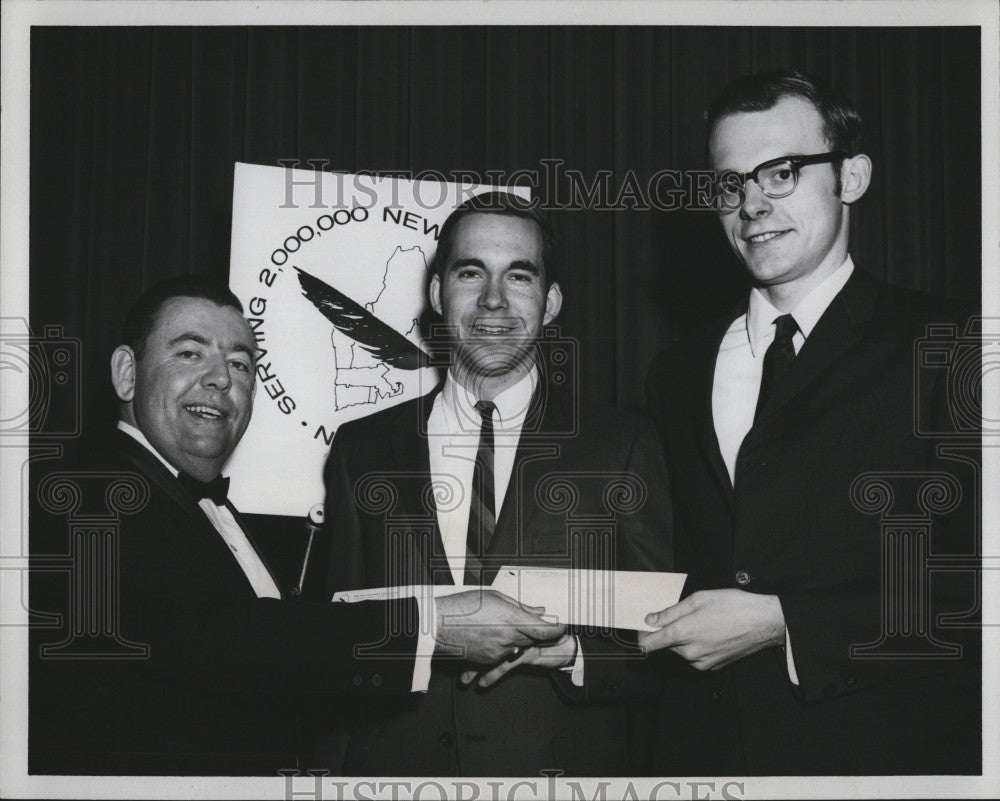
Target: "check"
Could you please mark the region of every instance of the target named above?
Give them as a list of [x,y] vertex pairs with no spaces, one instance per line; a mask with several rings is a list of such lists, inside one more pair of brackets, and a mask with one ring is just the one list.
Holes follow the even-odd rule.
[[650,631],[655,629],[645,624],[644,619],[647,614],[677,603],[687,574],[660,572],[593,570],[576,570],[504,566],[498,573],[491,587],[527,605],[545,607],[545,618],[570,625]]
[[[655,629],[643,623],[647,614],[677,603],[687,574],[659,572],[587,570],[504,566],[498,573],[492,585],[485,589],[495,590],[526,605],[545,608],[545,618],[555,622],[573,625],[650,631]],[[354,602],[412,597],[427,599],[477,589],[473,586],[449,585],[409,585],[338,592],[331,598],[335,602]]]

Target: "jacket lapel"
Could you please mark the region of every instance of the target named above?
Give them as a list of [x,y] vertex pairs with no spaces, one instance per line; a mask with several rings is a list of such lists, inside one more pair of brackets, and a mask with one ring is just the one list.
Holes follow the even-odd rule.
[[[195,500],[191,498],[178,481],[154,454],[133,438],[119,429],[115,429],[115,446],[166,496],[179,507],[190,520],[194,530],[206,543],[211,542],[218,546],[218,552],[225,555],[225,562],[233,567],[245,579],[243,572],[221,535]],[[279,589],[281,585],[262,551],[254,540],[250,531],[235,508],[227,501],[226,505],[241,528]],[[249,582],[245,582],[248,592],[253,592]]]
[[518,488],[525,483],[524,477],[532,462],[542,459],[549,460],[558,453],[555,437],[561,432],[570,431],[573,420],[575,399],[570,392],[547,381],[542,374],[532,397],[518,443],[507,488],[493,535],[485,550],[489,558],[484,565],[484,583],[491,583],[502,564],[516,561],[529,550],[523,538],[531,530],[525,515],[532,506],[525,498],[520,496]]
[[722,455],[714,422],[713,405],[713,392],[715,372],[719,349],[723,337],[728,326],[714,338],[703,340],[696,346],[698,350],[693,359],[694,386],[690,395],[692,404],[691,415],[701,446],[698,450],[699,457],[707,460],[710,472],[727,504],[733,505],[733,485]]
[[254,536],[252,528],[247,525],[234,505],[227,499],[225,506],[230,512],[245,535],[248,541],[258,556],[262,564],[281,594],[282,599],[287,600],[289,597],[289,593],[282,585],[278,578],[278,574],[274,569],[267,556],[265,550],[261,548]]
[[415,400],[416,417],[403,412],[396,416],[388,435],[392,459],[387,463],[396,465],[403,477],[396,484],[400,498],[392,515],[429,526],[431,531],[430,547],[419,548],[419,559],[423,566],[426,583],[453,584],[437,516],[437,511],[431,486],[432,480],[427,432],[428,419],[443,384],[439,384],[433,391]]
[[856,267],[849,280],[830,304],[801,348],[784,380],[778,385],[748,437],[756,430],[777,414],[822,375],[828,372],[831,365],[846,354],[861,338],[861,325],[873,317],[879,284]]
[[214,530],[209,520],[177,480],[155,455],[132,437],[119,429],[115,429],[115,446],[163,493],[182,509],[191,519]]

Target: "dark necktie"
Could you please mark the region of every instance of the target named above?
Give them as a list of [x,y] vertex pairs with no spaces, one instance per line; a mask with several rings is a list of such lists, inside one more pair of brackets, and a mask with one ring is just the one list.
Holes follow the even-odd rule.
[[760,390],[754,417],[755,425],[775,389],[785,377],[795,358],[795,352],[792,338],[800,328],[790,313],[775,318],[774,322],[776,329],[775,337],[764,356]]
[[481,418],[480,435],[472,482],[470,511],[467,535],[467,551],[466,556],[465,585],[478,585],[481,581],[481,557],[491,541],[496,522],[494,480],[494,446],[493,413],[496,405],[489,401],[479,401],[474,405]]
[[219,475],[211,481],[203,483],[181,470],[178,475],[178,480],[186,490],[190,494],[197,500],[209,497],[216,506],[224,506],[227,497],[230,478]]

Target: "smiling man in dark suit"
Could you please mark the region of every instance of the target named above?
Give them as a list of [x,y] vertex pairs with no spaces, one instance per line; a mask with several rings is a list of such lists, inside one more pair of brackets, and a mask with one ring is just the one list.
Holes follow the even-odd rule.
[[[639,635],[647,650],[670,650],[662,716],[670,733],[660,752],[664,772],[759,774],[977,773],[980,769],[980,673],[976,629],[938,628],[942,612],[961,616],[975,608],[975,571],[928,577],[915,554],[975,554],[974,486],[950,483],[948,475],[969,479],[968,465],[939,458],[933,440],[917,435],[919,411],[930,430],[948,430],[945,379],[915,375],[915,343],[932,323],[966,324],[944,302],[873,280],[847,254],[851,215],[870,184],[871,161],[860,149],[861,120],[848,102],[820,81],[783,71],[738,79],[715,100],[706,114],[710,159],[719,176],[716,198],[723,231],[754,281],[747,303],[719,327],[672,346],[653,364],[648,381],[649,405],[660,429],[675,495],[675,537],[678,569],[689,572],[686,599],[647,618],[660,630]],[[913,557],[889,585],[898,540],[887,540],[870,501],[856,481],[879,474],[891,500],[893,482],[924,481],[967,502],[951,517],[936,518],[926,539],[913,528],[894,536],[913,537]],[[935,504],[917,492],[900,502],[927,507],[911,514],[909,526],[928,526]],[[902,629],[894,629],[898,609],[905,610]]]
[[[498,192],[473,197],[457,208],[442,226],[429,287],[430,304],[445,324],[450,358],[446,380],[428,395],[339,428],[325,470],[330,541],[326,592],[396,584],[490,585],[502,565],[633,570],[671,569],[669,500],[664,465],[649,422],[579,401],[571,384],[539,353],[547,344],[543,328],[557,317],[562,301],[551,231],[534,206],[511,194]],[[551,768],[575,775],[627,775],[639,768],[622,701],[607,700],[620,692],[622,661],[637,650],[608,636],[566,636],[550,646],[510,650],[511,660],[479,676],[460,660],[434,662],[428,695],[379,700],[362,708],[347,753],[346,774],[437,775],[534,775]]]
[[[71,551],[98,549],[97,558],[78,570],[70,592],[64,576],[39,572],[32,576],[32,609],[63,614],[63,628],[33,631],[30,700],[29,768],[34,773],[104,774],[267,775],[297,766],[296,713],[309,695],[407,693],[427,687],[418,668],[436,650],[460,651],[474,661],[490,665],[510,648],[560,636],[562,630],[494,594],[467,593],[424,603],[414,599],[349,604],[291,601],[226,494],[229,481],[219,473],[249,424],[255,388],[255,342],[237,298],[224,286],[188,277],[160,283],[139,299],[127,318],[124,341],[111,356],[112,380],[121,408],[114,439],[86,448],[75,470],[50,471],[39,481],[39,506],[32,515],[32,546],[34,555],[65,553],[68,531]],[[114,537],[102,537],[110,508],[121,515]],[[356,659],[355,645],[373,642],[364,659]],[[65,524],[66,511],[83,526]],[[477,626],[488,612],[489,629]],[[447,626],[456,617],[466,625]]]

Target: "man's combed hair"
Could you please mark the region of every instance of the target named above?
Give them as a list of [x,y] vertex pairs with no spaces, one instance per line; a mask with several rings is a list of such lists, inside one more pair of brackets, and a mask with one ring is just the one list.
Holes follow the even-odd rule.
[[710,104],[705,112],[706,130],[706,141],[710,140],[715,127],[720,119],[731,114],[769,110],[785,97],[798,97],[810,102],[817,110],[823,121],[823,134],[831,151],[842,151],[849,157],[861,152],[862,125],[860,116],[849,100],[821,79],[800,72],[784,69],[778,69],[741,77],[730,83]]
[[197,275],[185,275],[164,280],[156,284],[140,296],[131,307],[126,317],[122,333],[122,341],[131,347],[137,359],[141,358],[147,338],[155,326],[160,311],[166,302],[174,298],[198,298],[210,301],[221,307],[232,307],[242,315],[244,311],[240,301],[222,281],[207,276]]
[[537,203],[505,191],[492,191],[475,196],[465,201],[454,210],[441,227],[438,238],[437,249],[431,267],[433,273],[443,280],[451,255],[455,230],[458,224],[463,218],[476,213],[498,214],[519,217],[534,222],[540,230],[542,241],[542,258],[546,287],[556,281],[559,270],[553,232],[546,218],[537,208]]

